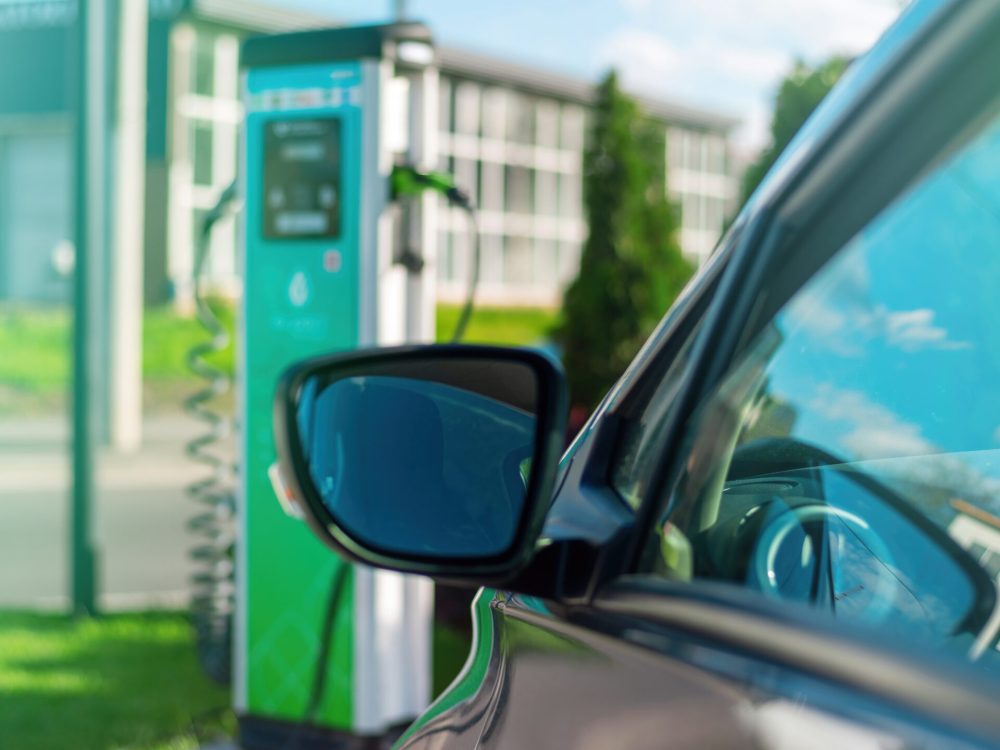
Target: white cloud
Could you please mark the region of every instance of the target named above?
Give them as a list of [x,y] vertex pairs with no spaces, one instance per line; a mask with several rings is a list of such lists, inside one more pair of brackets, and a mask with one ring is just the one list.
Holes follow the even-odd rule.
[[653,0],[619,0],[620,5],[628,12],[634,14],[640,14],[650,9]]
[[777,85],[797,57],[814,63],[835,54],[858,55],[869,48],[899,13],[899,0],[700,0],[696,2],[652,2],[648,0],[617,0],[626,10],[626,25],[611,31],[595,56],[601,65],[618,67],[627,85],[648,94],[714,107],[742,117],[746,123],[736,134],[737,146],[755,152],[766,144],[773,98]]
[[[891,477],[940,489],[949,489],[954,495],[989,508],[997,509],[997,499],[1000,495],[1000,451],[985,445],[974,451],[956,451],[949,447],[936,444],[924,436],[921,425],[903,418],[859,390],[838,388],[829,382],[819,385],[807,406],[809,410],[832,421],[841,423],[848,430],[834,441],[851,455],[844,457],[851,461],[868,461],[868,469],[878,476]],[[1000,443],[1000,426],[993,436]]]
[[675,73],[679,59],[678,53],[666,39],[653,33],[639,29],[629,28],[614,33],[607,41],[600,54],[606,59],[607,63],[619,69],[626,85],[645,91],[654,91],[657,82]]
[[859,459],[871,459],[928,454],[936,452],[937,448],[923,436],[919,425],[903,419],[881,404],[871,400],[866,394],[857,390],[839,389],[828,383],[818,386],[816,395],[809,405],[810,409],[834,421],[846,422],[851,428],[839,441],[842,446]]
[[812,282],[797,294],[783,315],[786,333],[799,329],[808,334],[814,345],[842,356],[864,357],[869,343],[876,340],[907,353],[926,351],[951,351],[971,348],[971,342],[954,339],[948,329],[936,323],[936,311],[930,308],[892,310],[881,304],[873,304],[866,258],[865,245],[856,244],[846,250]]
[[950,340],[947,329],[934,324],[935,312],[927,307],[912,310],[892,312],[885,312],[884,317],[885,327],[889,344],[908,352],[919,351],[925,349],[965,349],[972,345],[968,342]]

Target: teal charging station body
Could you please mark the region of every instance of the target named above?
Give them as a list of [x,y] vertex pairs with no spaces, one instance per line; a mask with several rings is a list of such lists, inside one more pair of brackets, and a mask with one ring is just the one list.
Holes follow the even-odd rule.
[[[242,744],[248,748],[281,747],[305,725],[348,748],[353,738],[378,735],[418,714],[430,701],[432,587],[422,580],[345,564],[315,540],[304,524],[283,513],[267,476],[275,457],[271,412],[276,382],[283,368],[305,357],[341,350],[434,338],[434,196],[415,198],[401,223],[402,210],[391,202],[389,176],[395,162],[434,167],[436,127],[436,78],[430,34],[419,23],[304,32],[247,40],[241,53],[246,118],[241,157],[243,299],[238,375],[241,404],[241,490],[238,497],[237,598],[234,650],[234,698]],[[425,256],[418,265],[397,263],[401,244],[419,247]]]

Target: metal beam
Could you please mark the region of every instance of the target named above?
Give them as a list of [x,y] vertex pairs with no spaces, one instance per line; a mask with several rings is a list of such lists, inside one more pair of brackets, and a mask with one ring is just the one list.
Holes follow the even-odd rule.
[[70,517],[70,569],[72,612],[78,616],[96,614],[96,559],[92,535],[92,504],[94,492],[94,444],[96,440],[93,405],[97,369],[96,344],[94,288],[101,281],[95,272],[99,267],[104,216],[103,201],[105,186],[105,85],[106,51],[105,47],[106,13],[105,0],[77,0],[77,74],[75,134],[74,216],[75,268],[74,288],[72,429],[73,435],[72,478]]

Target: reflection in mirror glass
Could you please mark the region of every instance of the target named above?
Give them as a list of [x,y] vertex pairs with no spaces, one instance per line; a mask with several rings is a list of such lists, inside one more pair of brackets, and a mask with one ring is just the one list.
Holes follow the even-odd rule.
[[301,390],[298,413],[300,437],[316,492],[339,527],[358,540],[389,553],[434,557],[487,556],[504,552],[512,545],[524,504],[530,464],[535,446],[535,416],[509,403],[440,382],[390,376],[357,376],[326,383],[311,378]]

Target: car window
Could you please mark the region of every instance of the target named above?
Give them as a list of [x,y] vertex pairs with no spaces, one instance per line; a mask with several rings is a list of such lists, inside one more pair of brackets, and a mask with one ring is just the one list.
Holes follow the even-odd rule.
[[994,118],[956,148],[833,256],[786,304],[744,350],[694,416],[678,483],[647,547],[646,568],[677,580],[710,579],[752,590],[771,600],[806,606],[852,628],[872,628],[988,662],[997,658],[997,576],[1000,569],[1000,276],[1000,118]]

